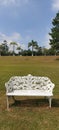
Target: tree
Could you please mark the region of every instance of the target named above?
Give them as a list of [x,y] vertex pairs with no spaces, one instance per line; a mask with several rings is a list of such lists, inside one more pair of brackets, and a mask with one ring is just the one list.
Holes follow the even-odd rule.
[[4,55],[8,55],[9,47],[8,48],[7,41],[5,39],[1,45],[1,54]]
[[47,51],[47,55],[55,55],[55,50],[53,48],[49,48]]
[[22,50],[20,46],[18,47],[17,48],[19,55],[21,52],[20,51]]
[[51,28],[51,33],[48,34],[51,36],[50,43],[51,47],[56,51],[58,51],[59,49],[59,11],[56,15],[56,16],[53,20],[52,22],[53,26],[52,30]]
[[42,55],[42,47],[38,47],[37,50],[36,54],[37,56]]
[[18,44],[16,42],[12,42],[9,44],[13,46],[13,57],[15,54],[15,46]]
[[1,55],[2,49],[2,45],[0,45],[0,57]]
[[32,54],[32,53],[30,49],[28,49],[28,56],[31,56]]
[[35,47],[39,47],[38,46],[37,42],[32,40],[32,41],[28,43],[28,48],[31,47],[32,47],[32,57],[33,55],[33,50],[37,48]]

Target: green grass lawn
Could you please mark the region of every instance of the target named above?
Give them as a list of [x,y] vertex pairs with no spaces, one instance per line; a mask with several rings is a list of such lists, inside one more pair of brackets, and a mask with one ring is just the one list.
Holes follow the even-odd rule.
[[[55,56],[41,56],[35,57],[37,56],[31,57],[25,57],[21,56],[19,57],[15,56],[9,57],[10,56],[6,57],[0,57],[0,130],[34,130],[59,130],[59,60],[55,60],[58,59],[59,59],[59,57]],[[8,112],[6,109],[6,105],[5,82],[7,82],[11,76],[26,75],[29,74],[40,76],[46,76],[50,78],[53,83],[55,83],[54,94],[52,102],[52,107],[53,108],[49,109],[48,104],[48,100],[44,99],[44,97],[16,97],[17,101],[16,104],[14,103],[12,99],[10,99],[10,109]]]

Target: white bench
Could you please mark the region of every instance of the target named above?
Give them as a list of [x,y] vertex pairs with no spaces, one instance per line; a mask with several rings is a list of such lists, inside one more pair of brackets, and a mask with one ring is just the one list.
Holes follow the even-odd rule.
[[48,97],[49,101],[49,106],[51,109],[51,101],[53,94],[53,89],[55,85],[54,85],[48,77],[45,77],[33,76],[30,74],[26,75],[28,76],[15,76],[11,77],[9,81],[6,83],[5,84],[6,89],[7,101],[7,109],[9,109],[9,104],[8,97],[12,96],[14,99],[14,96],[43,96]]

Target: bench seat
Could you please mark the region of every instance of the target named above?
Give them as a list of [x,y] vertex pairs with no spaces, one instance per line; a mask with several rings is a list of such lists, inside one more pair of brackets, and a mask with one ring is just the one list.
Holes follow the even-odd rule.
[[41,90],[15,90],[9,93],[7,93],[7,96],[48,96],[46,97],[51,96],[52,96],[54,95],[50,92],[45,91]]

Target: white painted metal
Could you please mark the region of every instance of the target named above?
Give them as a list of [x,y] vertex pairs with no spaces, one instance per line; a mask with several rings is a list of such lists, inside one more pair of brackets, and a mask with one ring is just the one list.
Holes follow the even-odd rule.
[[[51,108],[51,96],[53,96],[53,89],[55,85],[54,85],[48,77],[33,76],[30,74],[26,76],[17,76],[11,77],[9,81],[6,83],[5,82],[6,91],[6,95],[9,96],[45,96],[49,97],[49,105]],[[9,105],[8,101],[8,97],[7,99],[7,110],[9,106],[8,103]]]

